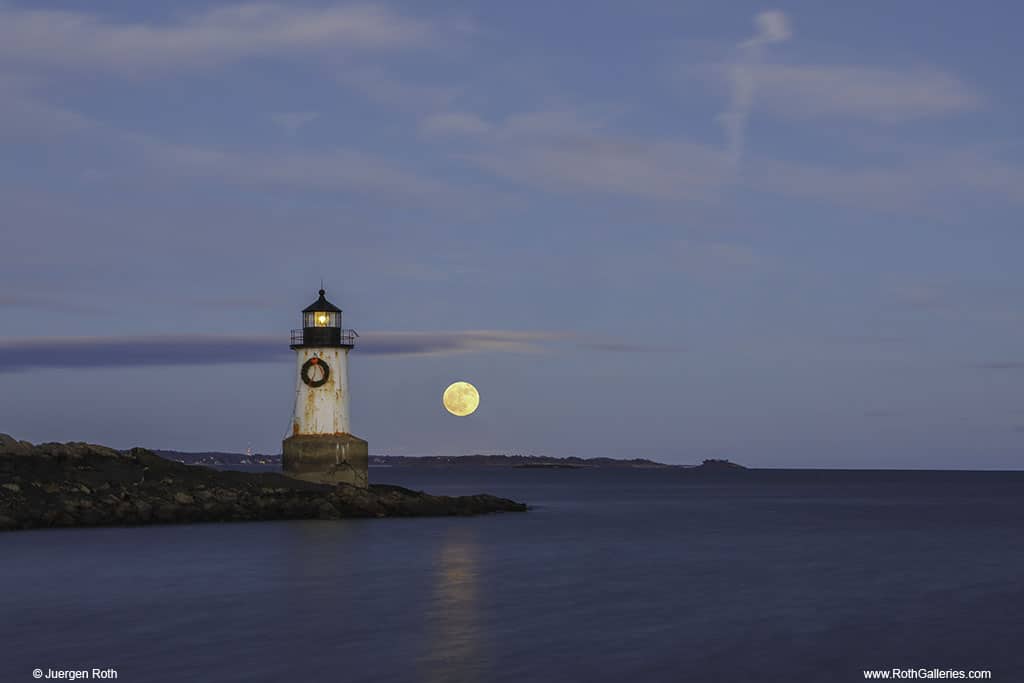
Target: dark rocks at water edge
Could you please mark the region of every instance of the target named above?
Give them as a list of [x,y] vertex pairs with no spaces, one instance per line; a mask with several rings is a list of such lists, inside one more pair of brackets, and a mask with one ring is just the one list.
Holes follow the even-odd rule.
[[61,527],[268,520],[469,515],[527,510],[527,505],[485,494],[458,497],[436,496],[391,485],[372,485],[366,490],[345,485],[333,486],[303,482],[275,473],[254,473],[214,470],[170,461],[140,447],[126,452],[84,443],[52,443],[35,445],[0,434],[0,530]]

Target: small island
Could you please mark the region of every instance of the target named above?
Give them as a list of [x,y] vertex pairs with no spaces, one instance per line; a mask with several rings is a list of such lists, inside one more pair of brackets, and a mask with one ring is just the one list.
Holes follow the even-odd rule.
[[525,504],[485,494],[466,496],[436,496],[396,486],[375,484],[367,488],[309,483],[279,474],[215,470],[169,460],[141,447],[125,452],[87,443],[49,443],[34,445],[0,433],[0,530],[114,525],[119,526],[173,523],[470,515],[528,510]]

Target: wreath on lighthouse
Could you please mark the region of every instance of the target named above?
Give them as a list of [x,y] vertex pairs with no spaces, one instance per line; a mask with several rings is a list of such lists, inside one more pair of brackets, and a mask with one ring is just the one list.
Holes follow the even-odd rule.
[[314,388],[322,386],[328,381],[330,374],[330,369],[328,364],[323,360],[317,357],[312,357],[305,362],[301,368],[301,378],[305,384]]

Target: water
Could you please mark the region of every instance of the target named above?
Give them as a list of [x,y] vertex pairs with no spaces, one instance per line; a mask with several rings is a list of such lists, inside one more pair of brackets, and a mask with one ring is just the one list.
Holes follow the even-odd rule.
[[31,669],[117,668],[120,681],[859,681],[862,669],[909,668],[991,669],[994,681],[1024,681],[1024,648],[1019,644],[1024,610],[1024,473],[966,472],[756,472],[728,480],[697,480],[669,470],[371,469],[371,478],[441,493],[493,492],[535,504],[533,512],[473,518],[354,520],[39,531],[0,534],[0,681],[31,681]]

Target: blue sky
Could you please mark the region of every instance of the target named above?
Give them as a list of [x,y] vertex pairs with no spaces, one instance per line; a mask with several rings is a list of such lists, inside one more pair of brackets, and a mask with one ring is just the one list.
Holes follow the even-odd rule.
[[[0,430],[31,440],[76,440],[188,450],[277,450],[288,425],[295,378],[286,336],[324,278],[330,297],[363,337],[352,358],[353,426],[377,454],[498,452],[655,458],[679,463],[720,456],[756,466],[1020,468],[1024,463],[1024,276],[1019,269],[1024,178],[1018,6],[1014,3],[721,3],[654,2],[277,4],[0,2]],[[483,395],[479,413],[461,420],[444,414],[439,395],[456,378],[473,381]]]

